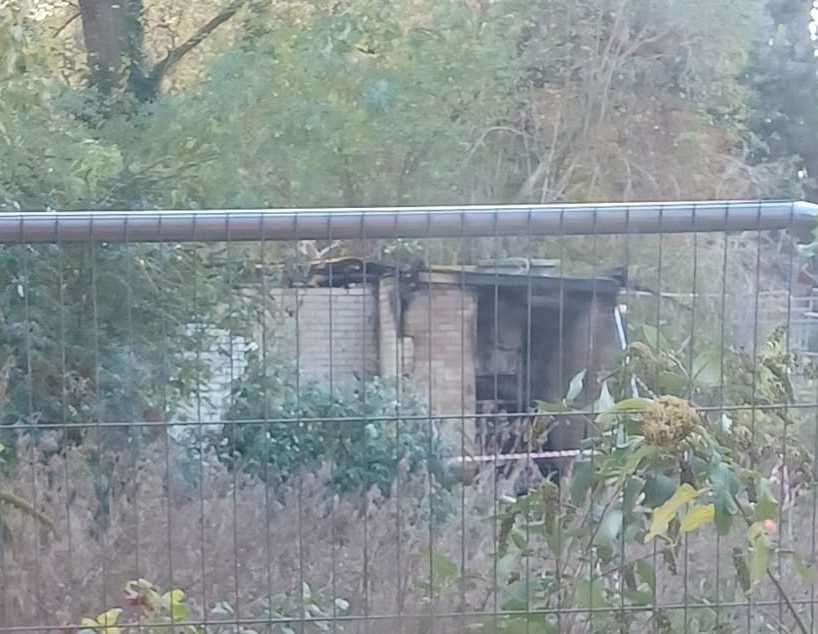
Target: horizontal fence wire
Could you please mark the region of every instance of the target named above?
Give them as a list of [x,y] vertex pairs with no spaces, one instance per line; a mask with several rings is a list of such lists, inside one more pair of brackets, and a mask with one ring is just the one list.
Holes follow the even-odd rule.
[[690,203],[338,210],[0,213],[0,266],[4,280],[0,319],[0,632],[274,632],[282,634],[504,632],[816,632],[818,467],[818,330],[810,259],[798,248],[816,222],[815,205],[789,202],[706,201]]

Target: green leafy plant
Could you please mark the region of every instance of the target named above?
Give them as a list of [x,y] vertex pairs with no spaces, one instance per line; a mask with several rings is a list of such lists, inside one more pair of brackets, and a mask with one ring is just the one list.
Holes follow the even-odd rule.
[[404,384],[399,392],[396,384],[376,378],[363,383],[357,381],[331,385],[317,380],[299,379],[293,368],[284,363],[268,363],[266,367],[257,359],[251,361],[246,372],[235,384],[226,417],[228,422],[214,438],[212,444],[226,464],[255,474],[269,481],[282,483],[299,470],[316,468],[325,462],[331,464],[330,484],[337,492],[361,492],[376,486],[387,497],[403,463],[409,475],[427,467],[439,483],[445,479],[445,458],[447,451],[423,405]]
[[[684,630],[678,614],[652,607],[658,604],[655,560],[672,575],[678,574],[687,537],[708,529],[722,536],[741,534],[741,545],[734,550],[729,585],[739,598],[752,595],[763,584],[768,584],[786,606],[795,631],[807,632],[773,562],[789,561],[803,584],[815,583],[816,563],[796,549],[781,547],[779,537],[780,502],[761,462],[748,455],[750,449],[736,438],[737,428],[726,431],[718,414],[701,413],[689,400],[671,395],[657,396],[651,389],[651,395],[613,401],[590,420],[597,433],[583,443],[581,455],[574,463],[569,476],[558,484],[548,481],[519,499],[501,499],[497,531],[497,568],[502,610],[513,613],[499,620],[502,631],[541,634],[599,629],[639,631],[651,626],[668,633]],[[689,615],[697,631],[726,632],[726,622],[716,629],[717,616],[708,593],[686,597],[697,609]],[[781,381],[791,357],[776,355],[780,332],[773,334],[760,368]],[[458,567],[450,562],[455,580]],[[567,397],[561,406],[566,407],[573,402]]]
[[[178,588],[164,592],[144,578],[127,582],[124,591],[126,608],[117,607],[109,609],[92,618],[82,618],[80,634],[128,634],[136,631],[157,634],[171,630],[180,634],[194,634],[205,631],[200,627],[184,624],[190,619],[189,609],[184,592]],[[134,625],[129,627],[120,625],[126,619]]]
[[300,599],[294,601],[284,596],[275,596],[268,601],[269,605],[264,615],[273,623],[272,631],[282,634],[295,634],[302,631],[317,634],[332,631],[345,632],[344,621],[337,621],[333,624],[332,620],[348,616],[350,609],[350,602],[341,597],[337,597],[332,601],[326,601],[314,591],[309,584],[304,582]]
[[[259,630],[235,623],[235,609],[229,601],[216,601],[206,612],[206,618],[190,605],[184,592],[180,588],[163,592],[147,579],[130,580],[124,587],[125,606],[110,608],[94,617],[82,618],[80,634],[130,634],[136,632],[155,634],[172,631],[178,634],[258,634]],[[278,595],[265,600],[267,607],[259,612],[257,618],[270,622],[267,630],[281,634],[294,634],[298,632],[319,634],[331,631],[345,632],[342,621],[331,625],[332,620],[349,614],[350,602],[338,596],[328,605],[324,598],[314,593],[309,584],[303,583],[301,596],[292,597]]]

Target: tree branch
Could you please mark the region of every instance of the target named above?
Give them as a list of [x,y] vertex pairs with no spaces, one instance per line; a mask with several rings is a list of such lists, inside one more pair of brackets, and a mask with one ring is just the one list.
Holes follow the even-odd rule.
[[243,6],[247,4],[248,0],[233,0],[229,5],[200,28],[188,39],[180,45],[172,50],[159,62],[155,65],[148,76],[148,80],[154,91],[158,91],[159,85],[168,72],[174,68],[185,56],[203,42],[220,27],[234,17]]
[[52,37],[56,38],[69,26],[76,20],[82,16],[79,10],[70,16],[60,27],[56,28],[52,34]]

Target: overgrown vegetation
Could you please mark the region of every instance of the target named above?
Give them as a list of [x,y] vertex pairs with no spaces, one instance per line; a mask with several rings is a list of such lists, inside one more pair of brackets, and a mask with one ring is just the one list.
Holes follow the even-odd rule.
[[445,458],[451,451],[440,439],[435,421],[430,418],[422,401],[410,392],[411,386],[400,386],[376,378],[365,382],[331,383],[302,377],[297,368],[279,361],[265,364],[257,358],[251,361],[244,375],[236,380],[226,417],[227,422],[214,438],[212,444],[224,462],[234,468],[257,476],[274,486],[281,486],[292,476],[326,463],[333,466],[329,485],[339,493],[364,492],[376,486],[383,495],[388,495],[399,472],[412,476],[420,469],[428,469],[439,484],[445,480]]
[[[94,244],[0,247],[0,419],[4,426],[0,625],[79,624],[97,632],[114,631],[139,616],[160,630],[178,618],[273,621],[280,633],[352,628],[366,615],[371,629],[435,632],[465,626],[435,619],[435,613],[507,611],[467,626],[535,634],[603,629],[720,632],[770,628],[804,632],[803,598],[814,582],[816,561],[786,531],[814,532],[803,493],[815,485],[814,439],[803,425],[789,378],[798,366],[782,330],[764,346],[740,293],[789,287],[797,267],[814,268],[814,260],[797,262],[788,239],[764,234],[749,236],[524,240],[525,256],[544,250],[570,272],[629,264],[632,284],[696,294],[694,305],[656,303],[655,327],[641,325],[587,425],[600,431],[568,479],[501,503],[504,483],[490,469],[465,489],[450,486],[442,465],[446,455],[421,401],[382,382],[331,386],[300,378],[284,364],[255,361],[235,385],[224,429],[209,436],[197,432],[178,454],[163,425],[201,398],[210,370],[201,358],[213,326],[251,337],[266,308],[242,302],[241,287],[265,278],[274,261],[284,269],[300,264],[291,246]],[[0,0],[0,210],[288,207],[798,196],[816,193],[816,60],[807,1],[789,0],[462,2],[351,0],[343,2],[216,0],[185,4],[166,0]],[[406,241],[390,244],[338,243],[333,252],[461,264],[522,251],[519,239]],[[104,612],[128,580],[145,578],[174,589],[167,594],[142,581],[128,587],[133,605]],[[752,625],[727,604],[749,596],[772,602],[753,610]]]
[[[722,1],[644,4],[626,0],[611,8],[595,0],[535,4],[512,1],[456,4],[356,0],[323,8],[309,2],[209,1],[190,8],[161,0],[115,1],[7,0],[0,15],[0,57],[5,60],[0,83],[0,208],[38,210],[329,206],[773,196],[798,195],[811,183],[803,154],[810,132],[781,134],[782,121],[801,120],[802,98],[786,100],[767,83],[744,81],[750,68],[755,79],[775,75],[792,55],[803,65],[805,40],[795,36],[796,15],[808,25],[808,10],[793,0],[775,3]],[[5,248],[0,267],[5,282],[0,348],[14,378],[5,423],[172,418],[178,400],[189,398],[206,371],[190,359],[202,343],[187,324],[224,322],[215,304],[261,255],[170,246],[92,247]],[[688,290],[692,245],[684,239],[669,238],[663,275],[658,275],[653,241],[631,242],[627,248],[634,275],[649,286],[660,276],[665,288]],[[562,253],[566,268],[622,262],[622,241],[600,243],[592,257],[581,241],[544,242],[544,248]],[[414,252],[430,261],[468,260],[487,250],[477,242]],[[754,262],[754,241],[748,241],[728,265],[729,284],[744,285]],[[697,290],[705,291],[719,277],[704,270],[721,246],[698,244],[702,263]],[[765,258],[762,285],[782,283],[784,253]],[[767,123],[769,100],[777,98],[775,125]],[[215,274],[212,264],[235,266],[235,273]],[[488,249],[510,253],[516,246],[505,241]],[[361,245],[341,245],[336,251],[360,251]]]
[[[798,498],[815,487],[814,455],[802,442],[811,435],[800,417],[786,408],[795,401],[789,376],[797,359],[783,347],[786,333],[779,328],[755,360],[745,353],[729,352],[729,368],[720,376],[708,363],[718,366],[717,359],[679,361],[678,352],[641,342],[631,344],[618,381],[596,403],[600,411],[589,423],[597,432],[584,444],[585,456],[574,463],[569,480],[558,486],[549,481],[521,498],[505,500],[500,511],[496,550],[502,610],[511,613],[499,621],[500,630],[513,632],[642,631],[649,627],[659,631],[739,632],[748,630],[720,610],[718,603],[755,597],[763,587],[779,605],[778,618],[760,610],[760,622],[807,634],[809,625],[792,595],[800,596],[818,580],[818,565],[808,544],[792,540],[792,515],[785,516],[780,500],[786,498],[789,507],[810,508],[809,496]],[[716,533],[732,554],[713,572],[721,579],[714,584],[696,578],[694,590],[685,581],[674,603],[684,603],[691,612],[666,609],[658,599],[657,574],[688,575],[690,551],[701,547],[701,533]],[[440,587],[455,593],[460,579],[457,565],[450,561]],[[730,413],[705,407],[715,387],[721,387],[722,409],[727,391]],[[561,406],[546,405],[542,415],[552,418],[570,399]],[[687,398],[670,395],[664,387],[687,392]],[[643,391],[641,398],[630,395],[635,383]],[[486,620],[480,627],[493,631],[497,624]],[[790,538],[778,534],[786,520]],[[784,468],[792,479],[781,478]]]

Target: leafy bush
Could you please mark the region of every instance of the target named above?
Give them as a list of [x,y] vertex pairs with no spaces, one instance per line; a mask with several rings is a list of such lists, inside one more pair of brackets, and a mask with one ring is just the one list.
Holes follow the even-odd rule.
[[219,456],[229,465],[257,475],[267,482],[284,483],[290,475],[304,468],[315,468],[324,463],[332,465],[330,478],[333,491],[352,492],[377,487],[387,497],[401,465],[411,474],[427,467],[438,483],[443,479],[445,449],[422,403],[402,386],[376,378],[365,382],[346,382],[338,385],[320,381],[299,379],[298,373],[286,364],[264,364],[254,358],[243,376],[233,386],[231,403],[225,418],[228,422],[215,438]]
[[[755,381],[754,398],[747,410],[758,417],[750,427],[741,415],[745,406],[729,408],[736,418],[657,388],[657,376],[668,386],[687,384],[695,396],[708,397],[705,370],[690,375],[675,353],[641,345],[630,350],[645,353],[624,367],[611,395],[606,385],[598,403],[606,402],[589,421],[599,433],[583,442],[584,454],[573,463],[569,477],[557,484],[547,480],[523,497],[501,499],[496,519],[497,547],[495,573],[500,575],[499,608],[510,614],[475,625],[476,631],[543,634],[571,631],[659,631],[738,632],[713,605],[755,597],[775,597],[791,631],[807,632],[805,621],[791,597],[818,580],[815,556],[792,536],[782,537],[781,526],[792,527],[790,511],[798,502],[799,493],[768,473],[774,456],[755,445],[776,445],[770,426],[784,424],[796,439],[799,423],[785,407],[793,401],[793,387],[789,377],[798,360],[781,346],[787,331],[778,328],[755,359],[756,378],[746,375],[751,360],[744,354],[730,353],[729,392],[739,398],[747,381]],[[689,565],[688,537],[697,533],[703,541],[719,538],[733,545],[722,570],[722,584],[717,589],[705,579],[694,592],[685,590],[685,601],[697,609],[690,616],[663,607],[658,572],[673,578]],[[783,464],[806,491],[816,486],[810,468],[815,458],[806,448],[791,447]],[[458,593],[462,579],[455,561],[437,556],[436,591]],[[782,408],[778,419],[762,418],[759,404],[776,403]],[[628,396],[631,375],[636,378],[643,396]],[[653,370],[653,384],[635,374]],[[570,411],[570,390],[562,409]],[[546,417],[554,412],[554,404],[546,404]],[[793,497],[788,511],[784,495]]]

